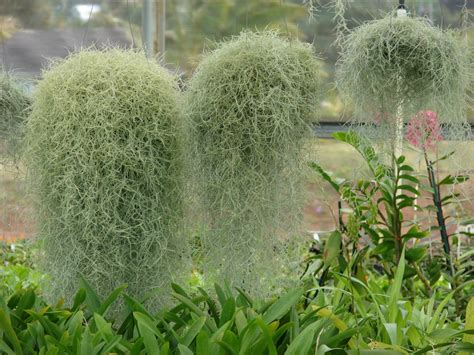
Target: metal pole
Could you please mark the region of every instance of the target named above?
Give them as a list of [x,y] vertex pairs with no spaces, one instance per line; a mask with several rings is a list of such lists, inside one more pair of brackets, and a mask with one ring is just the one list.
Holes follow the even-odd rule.
[[153,0],[143,0],[142,24],[143,28],[143,44],[146,56],[150,58],[154,56],[154,45],[156,29],[155,20],[155,9]]
[[166,0],[157,0],[156,7],[156,22],[157,20],[156,27],[156,52],[160,57],[164,57],[165,49],[165,43],[166,21]]

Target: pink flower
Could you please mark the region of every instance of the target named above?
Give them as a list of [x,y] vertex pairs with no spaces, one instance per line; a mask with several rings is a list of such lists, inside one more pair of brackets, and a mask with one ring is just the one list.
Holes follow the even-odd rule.
[[410,120],[407,127],[406,138],[413,146],[426,150],[425,149],[435,146],[436,142],[441,141],[443,138],[441,134],[441,129],[437,114],[432,111],[421,111]]

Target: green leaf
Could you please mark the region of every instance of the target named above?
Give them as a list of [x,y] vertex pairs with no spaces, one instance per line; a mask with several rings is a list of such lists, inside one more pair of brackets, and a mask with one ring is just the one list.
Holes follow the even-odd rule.
[[5,343],[5,341],[0,338],[0,351],[6,353],[8,355],[16,355],[14,351]]
[[304,292],[302,288],[298,288],[291,291],[283,296],[270,306],[268,310],[263,314],[263,320],[268,324],[275,320],[279,319],[289,312],[293,305],[297,304]]
[[395,277],[389,291],[388,308],[388,323],[396,323],[396,319],[398,314],[398,301],[401,294],[401,290],[405,268],[405,248],[403,248],[399,263],[395,275]]
[[396,159],[396,163],[399,165],[403,163],[404,161],[405,163],[406,157],[402,155],[400,156]]
[[410,185],[403,184],[405,185],[399,185],[397,188],[397,190],[403,190],[411,192],[415,195],[417,196],[421,194],[420,193],[418,189]]
[[[148,354],[160,354],[159,344],[155,336],[159,333],[158,330],[152,320],[146,315],[139,312],[132,312],[137,322],[138,329],[143,339],[144,344],[146,350]],[[159,337],[162,337],[161,333]]]
[[228,321],[233,318],[235,311],[235,301],[233,297],[229,297],[226,301],[222,309],[219,325],[221,326]]
[[204,331],[201,331],[198,335],[196,339],[196,355],[206,355],[211,354],[211,347],[208,333]]
[[408,165],[403,165],[399,167],[399,170],[402,171],[408,171],[413,172],[414,170],[414,168]]
[[288,348],[285,353],[285,355],[298,355],[307,354],[311,348],[315,334],[315,331],[318,325],[317,323],[313,323],[308,326],[295,338],[293,342],[291,342]]
[[[468,303],[466,310],[466,314],[465,329],[468,330],[474,330],[474,297],[471,297]],[[474,343],[474,334],[465,334],[463,338],[464,343],[465,342],[469,342]]]
[[398,179],[410,181],[416,184],[419,184],[419,179],[416,177],[412,175],[406,174],[401,174]]
[[324,250],[323,254],[324,266],[326,268],[328,268],[340,253],[341,247],[342,236],[340,232],[339,231],[335,231],[331,233],[326,241]]
[[339,184],[333,179],[332,178],[329,173],[324,170],[321,166],[313,162],[311,164],[310,162],[310,167],[315,171],[321,175],[321,176],[325,181],[329,182],[332,187],[339,193],[340,191],[340,184]]
[[395,323],[383,323],[384,327],[389,337],[392,346],[393,345],[398,345],[398,336],[397,332],[398,332],[397,324]]
[[180,343],[184,345],[189,347],[195,338],[199,333],[204,325],[206,321],[206,317],[200,317],[193,323],[187,331],[185,335],[181,338]]
[[438,183],[439,186],[444,185],[452,185],[462,183],[468,180],[469,180],[470,177],[467,175],[458,175],[456,176],[448,175]]
[[18,338],[12,326],[11,319],[9,315],[9,311],[4,299],[0,295],[0,328],[5,334],[6,338],[12,345],[16,354],[20,355],[23,354],[23,351]]
[[408,249],[406,252],[406,258],[409,262],[413,262],[415,263],[420,261],[426,256],[427,252],[427,251],[426,247],[415,247]]
[[[435,328],[440,318],[441,313],[453,296],[454,295],[454,291],[453,291],[446,296],[443,301],[442,300],[436,309],[431,319],[427,328],[427,329],[428,334],[429,333],[436,329]],[[434,294],[432,297],[434,298]]]
[[86,327],[84,332],[80,346],[80,354],[95,354],[93,347],[91,334],[90,333],[89,327]]
[[107,310],[110,306],[120,295],[125,288],[127,288],[127,285],[122,285],[110,293],[110,294],[100,305],[100,306],[95,313],[97,313],[101,315],[104,315]]
[[97,312],[100,307],[101,303],[100,299],[98,295],[94,290],[92,287],[86,280],[83,276],[80,276],[80,287],[84,289],[86,293],[86,302],[89,309],[92,313],[93,313]]
[[73,312],[78,310],[80,306],[85,300],[87,296],[86,293],[85,289],[81,288],[77,291],[77,292],[74,298],[73,305],[71,309]]
[[178,349],[180,354],[183,355],[193,355],[193,352],[186,346],[182,344],[178,344]]
[[267,344],[268,352],[269,355],[277,355],[277,350],[273,341],[271,332],[268,326],[267,325],[259,315],[256,319],[256,323],[262,330],[265,339]]

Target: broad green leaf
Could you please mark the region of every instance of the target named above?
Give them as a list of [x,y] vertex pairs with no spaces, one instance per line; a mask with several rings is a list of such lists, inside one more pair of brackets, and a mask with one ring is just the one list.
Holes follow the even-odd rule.
[[109,340],[114,337],[111,324],[106,321],[100,314],[96,313],[94,313],[94,319],[98,334],[100,334],[104,340],[108,341]]
[[301,332],[294,340],[289,346],[285,352],[285,355],[298,355],[307,354],[311,348],[315,334],[315,331],[318,325],[317,323],[311,324],[303,330]]
[[204,325],[206,321],[206,317],[200,317],[193,323],[184,335],[180,341],[180,343],[188,347],[189,347]]
[[179,294],[173,293],[172,292],[172,296],[180,301],[185,305],[187,306],[187,308],[200,317],[206,317],[206,324],[209,328],[213,332],[217,330],[217,326],[207,317],[203,310],[198,307],[197,305],[187,298]]
[[178,344],[178,348],[180,355],[193,355],[193,353],[189,348],[182,344]]
[[16,354],[20,355],[24,353],[23,352],[21,345],[17,336],[12,326],[8,308],[3,298],[0,295],[0,328],[5,334],[6,338],[12,345]]
[[248,322],[243,311],[239,309],[236,313],[235,316],[235,324],[237,328],[238,334],[240,335],[248,324]]
[[80,349],[80,354],[95,354],[93,347],[91,334],[90,333],[89,327],[86,327],[85,331],[83,333],[82,342],[81,340]]
[[73,312],[79,309],[80,305],[84,302],[87,296],[85,289],[81,288],[77,291],[77,292],[74,298],[73,305],[71,309]]
[[272,304],[269,308],[263,315],[263,320],[268,324],[275,320],[279,319],[289,312],[293,305],[297,304],[303,294],[303,288],[298,288],[291,291],[277,300],[276,302]]
[[140,334],[143,338],[143,342],[146,350],[148,354],[160,354],[159,344],[155,336],[159,333],[159,332],[152,320],[147,316],[139,312],[132,312],[137,322],[138,329]]
[[235,309],[235,301],[233,297],[229,297],[225,302],[221,312],[219,325],[221,326],[234,317]]
[[405,268],[405,249],[403,248],[397,270],[396,269],[395,277],[389,291],[388,308],[388,323],[396,323],[396,319],[398,314],[398,301],[401,294],[401,290]]
[[390,341],[392,345],[398,345],[397,323],[383,323],[384,327],[389,337]]
[[[466,309],[466,314],[465,329],[468,330],[474,330],[474,297],[471,297]],[[465,334],[463,337],[463,342],[466,343],[474,343],[474,334]],[[459,355],[467,355],[467,352],[463,352],[463,353]]]
[[341,233],[338,231],[333,231],[329,236],[326,242],[323,254],[324,266],[326,268],[328,268],[337,257],[340,254],[342,237]]
[[430,333],[433,331],[438,324],[437,324],[439,320],[441,314],[443,310],[454,295],[454,292],[452,292],[446,296],[440,303],[436,309],[431,319],[427,328],[427,332]]
[[0,351],[6,353],[8,355],[16,355],[16,354],[5,342],[5,341],[0,338]]
[[415,247],[408,249],[406,252],[406,259],[407,261],[415,263],[420,261],[426,256],[427,252],[427,251],[426,247]]
[[420,193],[419,190],[414,187],[410,185],[401,185],[396,189],[401,190],[403,190],[408,191],[412,193],[417,196],[421,194]]
[[80,278],[80,287],[84,289],[86,293],[86,302],[89,309],[92,313],[97,312],[100,307],[101,303],[100,299],[98,295],[93,288],[82,275]]
[[206,355],[211,354],[211,347],[208,333],[206,331],[202,331],[197,335],[196,342],[196,355]]
[[104,315],[107,310],[114,301],[118,298],[125,288],[127,288],[127,285],[122,285],[110,293],[108,297],[100,304],[100,306],[96,312],[97,313],[101,315]]
[[262,318],[260,316],[256,318],[256,323],[262,330],[265,339],[267,343],[268,354],[271,355],[277,355],[277,350],[273,341],[272,336],[273,330],[272,332],[268,325],[264,322]]

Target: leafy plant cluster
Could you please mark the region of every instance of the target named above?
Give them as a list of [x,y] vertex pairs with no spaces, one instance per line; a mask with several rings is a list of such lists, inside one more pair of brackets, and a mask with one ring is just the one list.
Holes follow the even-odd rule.
[[[463,236],[469,238],[472,234],[447,228],[453,216],[446,215],[446,207],[456,202],[457,193],[453,192],[442,195],[442,187],[449,187],[454,192],[457,185],[467,180],[468,176],[457,176],[447,175],[438,182],[433,171],[433,165],[447,158],[452,154],[439,158],[434,162],[427,160],[427,175],[416,173],[414,168],[408,164],[404,156],[392,159],[392,165],[385,164],[372,146],[354,132],[348,133],[336,133],[334,137],[353,146],[365,160],[370,172],[368,176],[354,181],[337,178],[317,164],[312,164],[313,169],[330,184],[340,197],[338,229],[329,237],[326,246],[332,254],[343,251],[336,264],[345,269],[354,260],[355,264],[349,273],[362,278],[370,264],[388,278],[393,279],[398,271],[401,255],[405,251],[406,265],[403,276],[406,294],[412,297],[424,296],[431,297],[437,288],[444,289],[444,296],[452,293],[455,305],[455,314],[460,315],[473,291],[472,270],[472,250],[458,256],[452,253],[450,245]],[[428,246],[422,239],[431,235],[440,241],[442,251],[433,256],[428,253]],[[431,225],[425,224],[432,213],[436,222]]]
[[[304,305],[303,289],[298,288],[268,302],[257,302],[241,290],[236,297],[227,287],[215,286],[216,297],[211,297],[201,288],[191,295],[173,283],[174,307],[151,313],[135,299],[123,292],[126,286],[119,287],[102,300],[85,280],[81,280],[81,286],[70,307],[65,307],[61,301],[55,305],[46,304],[39,293],[31,289],[22,289],[7,299],[0,296],[0,351],[9,355],[58,353],[77,354],[241,354],[373,354],[422,354],[440,351],[446,354],[474,350],[473,344],[466,341],[474,334],[474,330],[463,330],[458,322],[448,322],[446,314],[446,301],[435,307],[434,297],[424,302],[401,301],[400,294],[405,259],[402,255],[396,277],[387,295],[381,293],[374,279],[365,284],[353,277],[337,276],[337,287],[320,293],[311,303]],[[123,321],[116,323],[108,317],[108,309],[122,297],[125,304]],[[470,323],[474,315],[470,312]]]
[[33,288],[42,288],[46,286],[48,277],[37,269],[33,262],[33,256],[37,251],[25,243],[8,244],[2,242],[0,245],[0,295],[7,299],[14,293],[24,289]]

